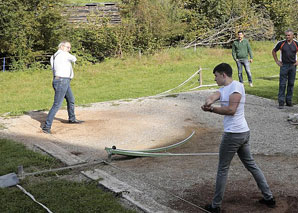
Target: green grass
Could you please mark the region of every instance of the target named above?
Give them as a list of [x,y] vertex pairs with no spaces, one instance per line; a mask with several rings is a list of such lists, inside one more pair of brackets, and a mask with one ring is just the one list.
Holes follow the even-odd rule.
[[[71,85],[75,96],[77,105],[86,105],[90,103],[121,99],[133,98],[158,94],[174,87],[178,85],[185,80],[197,70],[200,65],[203,69],[203,84],[215,84],[212,72],[213,67],[219,63],[226,62],[232,65],[234,72],[234,79],[238,79],[236,65],[232,58],[230,49],[225,49],[197,48],[196,52],[192,49],[168,49],[151,56],[132,56],[121,59],[108,59],[102,63],[93,65],[75,67],[75,77],[72,81]],[[0,89],[1,93],[0,104],[0,114],[9,112],[13,115],[17,115],[30,110],[37,110],[48,109],[52,106],[54,92],[51,85],[52,78],[52,74],[50,70],[39,70],[41,71],[7,72],[0,72]],[[246,87],[247,93],[273,99],[277,99],[278,87],[278,78],[267,78],[279,74],[279,67],[275,64],[270,52],[275,44],[272,42],[253,42],[252,46],[254,54],[254,61],[251,65],[251,69],[255,87],[252,88]],[[293,103],[298,103],[298,87],[295,87]],[[247,80],[246,75],[244,72],[244,80]]]
[[17,169],[19,165],[23,165],[26,170],[26,172],[33,172],[33,170],[37,167],[41,169],[48,168],[54,168],[63,165],[56,160],[47,156],[36,153],[26,149],[24,145],[5,139],[0,139],[0,160],[1,164],[0,171],[0,176],[9,173],[13,172],[17,173]]
[[[104,192],[96,186],[97,183],[93,181],[89,182],[81,182],[81,183],[59,179],[59,177],[63,177],[64,171],[63,172],[41,175],[34,177],[28,177],[20,182],[20,185],[30,193],[40,202],[47,206],[51,211],[56,212],[109,212],[113,213],[124,212],[135,212],[123,208],[112,194]],[[36,153],[27,149],[23,145],[10,140],[0,139],[0,160],[1,164],[0,171],[0,176],[13,172],[17,173],[17,167],[22,164],[26,173],[52,168],[60,167],[64,166],[60,162],[50,157]],[[45,211],[44,209],[34,202],[16,187],[13,186],[8,188],[0,188],[0,213],[23,212],[32,212],[36,213]],[[75,171],[70,171],[72,175],[75,175]]]
[[[78,213],[81,212],[116,213],[120,212],[127,213],[133,213],[133,211],[123,208],[116,200],[114,196],[110,193],[103,192],[100,188],[97,187],[96,182],[88,182],[80,183],[64,180],[38,181],[34,183],[27,181],[21,184],[23,188],[34,196],[36,200],[48,207],[53,212],[74,212]],[[27,212],[42,213],[46,211],[42,207],[35,203],[21,191],[16,187],[12,187],[8,188],[0,189],[0,213],[23,212]]]

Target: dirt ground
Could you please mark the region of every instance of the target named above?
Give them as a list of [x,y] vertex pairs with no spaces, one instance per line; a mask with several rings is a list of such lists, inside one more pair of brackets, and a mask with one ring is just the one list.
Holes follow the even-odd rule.
[[[196,94],[185,94],[178,97],[172,96],[161,98],[151,98],[109,102],[94,104],[87,107],[76,107],[77,118],[86,121],[82,124],[68,124],[66,109],[61,109],[57,114],[52,127],[52,135],[43,134],[40,127],[45,121],[47,112],[39,111],[28,112],[26,115],[15,118],[0,117],[0,137],[9,138],[22,142],[31,148],[35,148],[36,144],[52,143],[62,148],[86,162],[101,159],[107,159],[107,154],[103,148],[115,146],[122,149],[148,149],[175,143],[187,137],[194,129],[196,132],[189,142],[180,147],[173,149],[172,153],[190,153],[217,152],[222,132],[222,120],[213,114],[208,115],[212,121],[207,121],[199,108],[202,103],[203,97],[195,98]],[[118,156],[113,156],[112,164],[115,168],[108,165],[100,167],[115,177],[148,193],[160,203],[179,212],[202,212],[196,206],[203,206],[211,201],[213,196],[218,156],[188,156],[145,158],[137,158]],[[253,155],[264,173],[277,201],[277,207],[273,209],[260,205],[257,201],[262,197],[252,177],[242,165],[236,155],[231,166],[225,195],[222,207],[222,212],[264,212],[283,213],[298,212],[298,168],[297,163],[298,158],[297,154],[290,154],[283,153],[266,155],[257,152]],[[122,171],[115,169],[120,167]],[[126,175],[125,171],[129,171]]]
[[[195,205],[202,207],[211,201],[214,192],[216,171],[218,158],[214,156],[195,157],[176,157],[154,158],[123,158],[118,162],[114,162],[119,168],[138,174],[139,179],[160,190],[165,191],[168,198],[164,200],[159,197],[159,202],[171,207],[179,212],[185,212],[189,213],[202,211],[195,206],[181,200],[181,198]],[[276,208],[272,209],[257,203],[262,197],[253,178],[244,167],[237,156],[233,159],[230,170],[224,198],[222,205],[222,212],[229,213],[239,212],[240,213],[270,213],[291,213],[298,212],[297,167],[298,156],[276,156],[254,155],[256,161],[263,171],[273,192],[277,202]],[[211,129],[207,129],[203,127],[199,127],[196,134],[188,144],[174,150],[175,153],[212,152],[216,152],[218,148],[218,141],[221,135],[220,130]],[[195,126],[189,129],[195,129]],[[173,196],[178,196],[179,198]]]

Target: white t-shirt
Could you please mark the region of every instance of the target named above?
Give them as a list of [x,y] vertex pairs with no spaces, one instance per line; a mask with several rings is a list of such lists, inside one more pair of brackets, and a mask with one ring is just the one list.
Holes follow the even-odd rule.
[[51,57],[51,59],[50,60],[53,72],[53,75],[56,76],[67,78],[71,78],[71,80],[74,76],[74,73],[72,68],[72,64],[70,63],[74,63],[77,60],[76,57],[65,51],[59,50]]
[[241,94],[241,99],[236,111],[234,115],[233,116],[229,115],[225,115],[224,118],[224,132],[240,133],[249,131],[249,128],[246,121],[244,113],[245,97],[245,92],[243,84],[237,81],[233,81],[230,84],[219,89],[220,95],[221,106],[228,106],[229,104],[229,98],[233,93],[237,93]]

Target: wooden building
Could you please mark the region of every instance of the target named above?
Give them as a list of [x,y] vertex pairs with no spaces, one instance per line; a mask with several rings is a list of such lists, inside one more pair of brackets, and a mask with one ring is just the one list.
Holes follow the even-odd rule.
[[122,21],[121,20],[119,9],[117,4],[115,3],[86,3],[88,4],[80,5],[76,4],[70,5],[66,5],[67,9],[65,15],[68,15],[68,21],[71,23],[86,23],[96,19],[97,18],[107,18],[109,24],[118,24]]

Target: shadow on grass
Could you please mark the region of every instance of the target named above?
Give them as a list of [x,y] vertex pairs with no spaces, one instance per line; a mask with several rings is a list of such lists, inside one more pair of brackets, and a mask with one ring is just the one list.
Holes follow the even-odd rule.
[[256,79],[264,80],[275,81],[279,81],[279,76],[273,76],[269,77],[260,77]]

